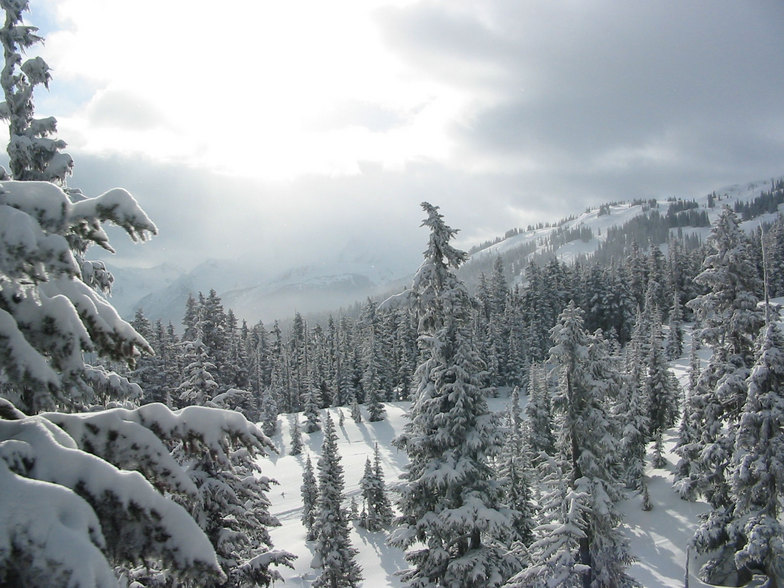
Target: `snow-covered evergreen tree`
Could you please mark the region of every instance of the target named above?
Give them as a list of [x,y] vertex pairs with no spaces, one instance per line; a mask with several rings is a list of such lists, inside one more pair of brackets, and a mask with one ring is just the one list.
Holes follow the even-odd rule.
[[182,382],[175,392],[179,401],[179,406],[188,406],[192,405],[203,406],[207,405],[218,391],[218,385],[212,374],[216,369],[215,365],[209,361],[206,347],[198,337],[196,340],[184,342],[184,361],[185,365]]
[[689,450],[697,458],[688,460],[689,472],[680,477],[679,484],[703,495],[712,507],[703,517],[693,540],[699,551],[724,551],[727,555],[706,566],[703,576],[713,583],[722,583],[728,577],[737,574],[730,555],[738,548],[739,537],[726,534],[734,508],[730,480],[730,463],[733,458],[741,413],[747,399],[747,381],[754,358],[754,340],[764,322],[763,313],[757,307],[763,284],[750,261],[749,243],[739,226],[738,217],[726,206],[717,219],[708,242],[713,251],[705,257],[702,272],[694,279],[708,291],[689,303],[701,325],[697,336],[711,348],[712,354],[690,399],[697,441]]
[[303,444],[301,434],[301,429],[299,423],[299,418],[297,414],[293,414],[293,423],[291,427],[290,454],[295,456],[302,454]]
[[506,506],[514,512],[511,524],[512,533],[511,538],[512,542],[519,542],[527,546],[533,542],[533,530],[535,526],[536,508],[534,504],[531,486],[522,456],[509,459],[505,469],[507,470],[504,489]]
[[[582,311],[571,302],[560,316],[558,323],[552,331],[551,363],[556,366],[559,376],[559,389],[552,402],[559,423],[556,445],[569,488],[582,497],[581,508],[584,524],[580,529],[584,535],[578,539],[578,553],[574,560],[582,565],[584,586],[627,586],[635,584],[625,571],[631,561],[626,541],[619,528],[621,520],[616,504],[621,495],[616,473],[618,468],[617,444],[607,410],[605,383],[594,379],[595,363],[604,361],[597,354],[605,347],[601,344],[593,350],[595,344],[583,328]],[[538,565],[543,563],[533,558],[532,563]],[[567,512],[572,508],[564,505],[562,510]]]
[[623,477],[627,488],[641,490],[645,489],[645,455],[650,429],[650,421],[647,394],[635,384],[635,375],[627,375],[627,380],[621,392],[621,398],[618,404],[618,419],[621,430],[620,451],[623,462]]
[[350,406],[351,416],[355,423],[362,423],[362,415],[361,410],[355,396],[352,394]]
[[532,364],[529,370],[529,398],[526,407],[526,414],[528,423],[527,432],[527,445],[535,460],[542,453],[554,456],[555,446],[550,400],[545,366],[537,364]]
[[316,517],[316,513],[318,498],[318,488],[310,456],[307,456],[303,471],[303,482],[301,488],[301,494],[303,502],[303,506],[301,520],[307,531],[306,540],[311,541],[316,540],[316,530],[314,525]]
[[260,414],[263,432],[268,436],[272,436],[277,432],[278,408],[274,393],[271,388],[266,388],[261,396],[261,401]]
[[96,402],[93,384],[99,377],[110,387],[109,374],[84,363],[83,352],[92,351],[109,359],[133,363],[140,351],[151,352],[150,346],[115,310],[100,294],[82,280],[82,274],[66,238],[72,234],[112,250],[101,224],[109,220],[123,227],[132,238],[142,240],[157,230],[131,196],[123,189],[114,189],[101,196],[72,203],[68,195],[54,184],[43,182],[9,182],[0,183],[0,226],[14,228],[0,233],[3,254],[0,258],[0,270],[5,277],[0,288],[0,353],[5,395],[24,411],[31,412],[60,407],[83,408]]
[[386,411],[382,402],[381,401],[382,390],[377,390],[371,389],[368,393],[367,400],[368,420],[371,422],[377,422],[383,420],[386,414]]
[[675,447],[675,452],[679,457],[674,476],[674,487],[677,493],[685,500],[695,500],[697,493],[697,488],[694,482],[696,475],[696,467],[693,467],[693,462],[698,459],[700,450],[698,412],[694,395],[697,389],[701,374],[699,357],[697,353],[697,339],[693,338],[691,343],[689,377],[689,383],[684,401],[679,428],[678,440]]
[[[762,283],[756,270],[750,263],[749,243],[739,226],[739,219],[728,207],[724,207],[712,230],[708,242],[713,251],[704,259],[702,272],[695,278],[695,282],[707,289],[707,293],[689,302],[687,306],[695,311],[696,317],[702,327],[697,334],[701,341],[714,348],[720,346],[728,350],[728,358],[735,356],[748,368],[753,362],[754,340],[763,323],[762,313],[757,307],[762,291]],[[744,405],[742,401],[736,412]]]
[[182,410],[181,429],[176,440],[172,440],[173,454],[186,470],[197,489],[196,501],[188,498],[180,501],[189,510],[214,547],[221,565],[228,578],[228,583],[200,581],[202,586],[219,585],[236,586],[267,585],[280,578],[279,573],[269,566],[289,565],[294,556],[284,551],[274,551],[267,528],[281,524],[269,512],[268,492],[274,480],[262,475],[256,457],[276,450],[271,441],[254,425],[250,423],[239,412],[192,406]]
[[311,388],[307,394],[303,413],[306,419],[304,430],[309,434],[321,430],[317,393],[315,389]]
[[652,465],[657,468],[665,467],[666,461],[662,456],[663,446],[663,434],[665,430],[673,426],[677,418],[679,405],[680,388],[674,376],[669,369],[662,343],[661,328],[658,321],[654,321],[651,331],[650,353],[648,362],[644,396],[648,403],[650,434],[654,442],[654,455]]
[[364,515],[361,520],[361,524],[370,531],[378,531],[388,526],[392,522],[393,514],[391,504],[387,494],[384,477],[378,445],[376,444],[374,450],[374,457],[372,465],[369,457],[366,461],[364,473],[360,483],[364,504]]
[[748,380],[748,395],[740,420],[733,457],[730,466],[731,485],[734,508],[726,533],[736,540],[737,550],[734,555],[734,562],[741,580],[755,572],[767,575],[767,587],[781,586],[784,581],[784,524],[781,519],[784,508],[784,338],[776,323],[770,323],[763,332],[756,361]]
[[197,490],[161,440],[168,428],[182,426],[183,418],[156,404],[133,411],[116,409],[85,414],[48,413],[29,418],[1,398],[2,414],[0,421],[0,484],[4,490],[0,510],[4,523],[0,528],[0,542],[7,547],[0,552],[0,576],[7,585],[63,586],[78,585],[117,586],[114,570],[127,575],[141,562],[166,568],[169,579],[217,581],[225,579],[209,541],[185,510],[161,493],[194,498]]
[[665,346],[668,359],[672,360],[680,357],[683,351],[683,339],[684,337],[682,325],[683,319],[683,310],[680,301],[679,293],[675,292],[673,298],[673,303],[669,313],[669,327]]
[[542,496],[539,523],[535,530],[535,540],[530,546],[528,552],[530,564],[510,579],[506,586],[517,588],[526,588],[532,586],[575,588],[586,588],[590,566],[581,563],[578,556],[581,543],[586,537],[587,496],[569,486],[568,473],[563,471],[555,458],[544,456],[538,467],[541,483]]
[[422,223],[430,229],[429,244],[411,290],[418,316],[418,333],[424,359],[416,371],[417,387],[404,431],[393,443],[408,453],[409,461],[400,490],[400,517],[390,539],[391,544],[407,551],[406,558],[414,566],[403,574],[403,579],[413,586],[481,584],[491,586],[501,585],[512,573],[514,564],[500,542],[509,532],[509,520],[513,513],[500,506],[503,491],[486,459],[500,448],[499,430],[488,408],[479,380],[483,365],[471,341],[470,296],[454,273],[466,256],[449,244],[456,231],[446,225],[437,207],[423,203],[427,218]]
[[321,573],[312,586],[319,587],[357,586],[362,578],[361,569],[355,560],[358,551],[350,544],[348,514],[342,506],[344,498],[343,494],[344,484],[343,468],[337,446],[337,435],[331,416],[327,413],[324,423],[324,438],[321,455],[318,461],[318,498],[315,525],[316,533],[316,543],[315,548]]
[[50,137],[56,133],[56,121],[54,117],[34,119],[33,93],[36,86],[42,85],[47,88],[51,78],[49,67],[41,56],[23,60],[23,56],[29,48],[43,40],[37,34],[37,27],[23,24],[23,13],[29,9],[27,0],[4,0],[0,5],[5,12],[5,22],[0,32],[0,39],[4,52],[4,65],[0,81],[4,94],[4,102],[0,103],[0,118],[9,122],[9,142],[7,150],[12,177],[19,181],[41,180],[63,184],[73,166],[72,158],[61,150],[67,146],[63,140]]

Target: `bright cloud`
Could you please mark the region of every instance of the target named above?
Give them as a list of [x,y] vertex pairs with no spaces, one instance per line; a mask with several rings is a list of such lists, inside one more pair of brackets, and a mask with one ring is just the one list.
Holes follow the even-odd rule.
[[[397,58],[383,42],[377,20],[378,8],[394,3],[345,0],[334,2],[245,0],[216,9],[216,3],[203,0],[48,0],[47,7],[58,29],[48,32],[45,53],[59,80],[94,88],[91,99],[65,116],[59,115],[61,134],[68,137],[73,148],[97,153],[133,151],[160,159],[177,161],[231,173],[267,178],[290,178],[302,174],[357,174],[361,160],[398,168],[411,159],[447,159],[451,149],[448,127],[465,106],[468,97],[442,83],[419,76]],[[344,118],[330,123],[330,117],[357,104],[367,104],[394,115],[395,125],[375,129],[368,121]]]
[[465,246],[531,222],[556,220],[590,204],[645,196],[696,195],[733,183],[784,174],[784,4],[777,2],[738,3],[734,0],[543,2],[512,0],[243,0],[223,4],[204,0],[31,0],[30,22],[41,27],[47,44],[38,50],[54,69],[51,91],[35,95],[39,114],[54,115],[77,163],[73,183],[91,193],[122,184],[137,196],[161,228],[161,235],[136,255],[144,261],[193,260],[244,252],[258,260],[261,248],[279,266],[334,254],[349,243],[398,242],[418,254],[419,201],[438,203],[452,226],[461,228]]

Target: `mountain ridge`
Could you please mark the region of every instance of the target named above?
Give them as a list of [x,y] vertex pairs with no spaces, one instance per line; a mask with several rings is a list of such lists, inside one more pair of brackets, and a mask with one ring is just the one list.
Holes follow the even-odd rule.
[[[320,263],[298,266],[277,274],[270,274],[241,260],[209,259],[187,272],[172,264],[164,264],[148,269],[118,267],[107,263],[117,280],[111,299],[123,317],[130,319],[139,307],[150,320],[161,320],[179,326],[188,296],[215,289],[226,308],[231,308],[239,318],[249,322],[283,320],[298,312],[305,314],[323,313],[349,307],[368,298],[382,297],[405,287],[418,266],[388,250],[375,250],[367,243],[349,242],[332,258]],[[522,283],[526,265],[537,256],[551,256],[568,262],[593,255],[607,242],[610,232],[654,210],[664,218],[674,203],[695,203],[696,210],[707,214],[707,226],[679,226],[682,235],[704,240],[710,232],[710,224],[720,212],[722,206],[751,202],[776,182],[784,180],[784,175],[776,178],[730,185],[703,196],[660,199],[641,199],[603,204],[566,217],[558,223],[510,230],[505,235],[474,251],[460,270],[461,277],[471,288],[476,287],[482,274],[489,275],[496,258],[501,257],[511,283]],[[747,231],[775,218],[775,212],[744,222]]]

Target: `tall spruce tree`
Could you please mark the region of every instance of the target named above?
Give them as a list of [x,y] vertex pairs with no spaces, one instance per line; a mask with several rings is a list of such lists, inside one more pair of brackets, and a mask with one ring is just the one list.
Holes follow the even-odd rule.
[[400,490],[400,517],[390,539],[391,544],[407,551],[406,558],[413,566],[401,576],[413,586],[450,585],[500,585],[511,575],[514,563],[500,542],[509,532],[509,521],[513,513],[501,506],[502,490],[488,462],[488,456],[497,453],[500,445],[499,430],[488,407],[478,379],[483,366],[470,338],[471,316],[471,299],[465,287],[454,272],[465,259],[465,254],[449,244],[457,231],[445,224],[437,207],[423,203],[427,218],[422,222],[431,232],[422,264],[414,279],[412,292],[418,316],[418,336],[424,359],[416,371],[417,387],[404,431],[393,443],[408,453],[409,461]]
[[[564,517],[576,507],[581,514],[580,533],[572,533],[571,537],[577,537],[577,553],[564,570],[548,568],[551,555],[545,550],[538,555],[544,560],[533,559],[532,565],[543,566],[547,574],[560,574],[570,570],[581,573],[583,587],[608,587],[636,585],[625,572],[631,560],[626,541],[620,530],[621,518],[616,505],[621,495],[616,473],[618,466],[617,444],[607,410],[604,382],[594,380],[595,362],[602,362],[603,358],[597,356],[605,346],[601,340],[593,351],[596,342],[584,330],[581,310],[572,303],[564,310],[552,332],[553,345],[550,358],[559,375],[559,388],[552,402],[559,424],[556,445],[561,468],[567,481],[568,489],[553,489],[565,500],[569,499],[573,504],[563,504],[560,511]],[[548,531],[546,527],[538,529],[540,533]],[[548,502],[552,498],[545,496],[542,501]],[[567,524],[567,519],[562,517],[561,524]],[[549,581],[558,576],[549,575]],[[581,564],[575,569],[574,562]]]
[[342,506],[344,483],[343,468],[337,446],[337,436],[334,423],[328,412],[324,422],[322,452],[317,465],[318,473],[318,498],[315,524],[316,534],[316,551],[321,573],[312,585],[316,587],[333,588],[358,585],[362,578],[361,569],[355,560],[358,552],[350,543],[348,514]]
[[378,531],[388,526],[392,522],[393,514],[391,504],[387,495],[378,444],[375,444],[373,462],[367,459],[363,476],[360,482],[364,504],[364,514],[361,524],[370,531]]
[[555,442],[553,434],[553,425],[550,399],[545,366],[533,363],[529,370],[529,398],[526,407],[526,414],[528,422],[527,433],[527,445],[535,459],[543,452],[549,455],[554,455],[555,449]]
[[303,445],[301,433],[301,428],[299,424],[299,418],[298,414],[293,414],[293,423],[291,427],[290,454],[295,456],[302,454]]
[[571,487],[568,482],[568,474],[561,467],[566,462],[547,456],[537,467],[540,476],[542,493],[539,522],[534,531],[535,540],[528,549],[530,560],[529,565],[512,577],[506,585],[511,588],[527,588],[533,586],[573,588],[584,588],[585,580],[591,568],[579,561],[580,543],[586,539],[585,528],[587,524],[587,496]]
[[663,433],[677,421],[680,388],[673,374],[669,369],[663,347],[660,324],[658,320],[654,320],[651,331],[650,353],[648,363],[647,377],[645,383],[645,396],[648,402],[649,414],[650,434],[654,442],[654,449],[653,466],[659,468],[664,467],[666,461],[663,456]]
[[318,487],[311,460],[308,454],[303,470],[303,482],[301,488],[301,494],[303,502],[303,507],[301,520],[306,529],[306,541],[312,541],[316,539],[316,530],[315,526],[316,514],[318,503]]
[[753,573],[761,573],[768,577],[765,586],[772,588],[784,585],[784,523],[781,516],[784,511],[784,338],[776,323],[770,323],[763,332],[756,361],[748,379],[748,395],[740,420],[733,457],[730,466],[731,485],[734,507],[727,531],[728,536],[738,538],[733,559],[741,581]]
[[[731,553],[738,547],[740,539],[727,533],[734,507],[730,483],[730,464],[736,444],[736,436],[742,411],[747,399],[747,381],[754,358],[754,340],[764,322],[763,313],[757,308],[763,283],[750,262],[749,243],[739,226],[738,217],[726,206],[717,219],[708,242],[712,250],[704,259],[702,272],[694,279],[708,291],[689,302],[702,326],[697,336],[711,348],[712,354],[691,397],[692,416],[697,435],[696,446],[691,449],[698,458],[689,461],[689,472],[680,482],[705,496],[712,509],[703,516],[694,541],[698,550]],[[703,578],[712,583],[722,583],[730,576],[736,576],[735,566],[727,558],[713,559],[703,570]]]
[[304,415],[306,419],[305,428],[305,433],[313,433],[321,429],[319,413],[319,407],[316,389],[311,388],[306,397],[306,401],[304,411]]
[[270,387],[264,389],[260,399],[260,413],[262,429],[266,435],[273,436],[277,431],[278,412],[278,408],[274,392]]
[[698,412],[695,405],[697,401],[694,396],[700,379],[700,361],[697,351],[698,340],[692,337],[690,356],[689,383],[684,400],[679,429],[678,440],[675,447],[675,452],[679,457],[674,476],[674,487],[677,493],[685,500],[695,500],[697,495],[696,478],[696,467],[693,467],[693,462],[698,459],[700,450]]
[[367,400],[368,420],[371,422],[377,422],[383,420],[386,414],[386,410],[380,398],[384,390],[372,389],[367,394]]

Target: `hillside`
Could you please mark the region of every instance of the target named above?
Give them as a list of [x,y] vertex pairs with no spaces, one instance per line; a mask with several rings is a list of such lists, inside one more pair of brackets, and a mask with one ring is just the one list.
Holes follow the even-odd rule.
[[[648,512],[641,511],[639,496],[630,494],[621,506],[625,521],[624,530],[631,543],[631,551],[637,559],[629,572],[646,588],[682,586],[685,572],[686,548],[697,526],[697,516],[709,508],[702,500],[692,503],[681,500],[672,490],[672,476],[677,457],[672,452],[678,431],[674,428],[666,434],[667,466],[662,469],[647,468],[649,489],[654,508]],[[305,448],[301,456],[289,456],[290,429],[294,418],[302,418],[302,414],[286,414],[279,417],[280,431],[272,438],[280,453],[261,462],[264,474],[275,478],[280,484],[270,492],[271,512],[279,518],[282,526],[272,530],[274,544],[298,555],[294,570],[282,569],[286,586],[310,586],[319,571],[310,567],[313,558],[312,545],[305,542],[305,530],[300,521],[302,503],[300,491],[303,466],[308,453],[315,466],[324,436],[319,432],[303,436]],[[370,424],[364,412],[365,421],[355,424],[345,409],[328,409],[337,424],[340,410],[345,414],[343,426],[338,427],[338,443],[344,469],[347,501],[354,497],[361,504],[359,484],[366,458],[372,457],[374,445],[379,445],[387,486],[394,487],[407,461],[406,455],[391,446],[391,440],[403,430],[407,402],[386,403],[387,419]],[[364,586],[402,586],[394,573],[407,567],[402,552],[387,545],[384,532],[371,533],[353,523],[351,538],[353,544],[360,552],[357,560],[363,568]],[[683,385],[687,380],[688,358],[680,358],[672,363],[673,370]],[[692,557],[689,582],[691,587],[707,586],[696,577],[701,561]],[[508,391],[490,402],[491,410],[503,411],[509,402]],[[527,398],[521,397],[521,407],[525,406]],[[703,350],[703,360],[707,358],[707,350]]]
[[[263,269],[233,260],[206,260],[188,272],[169,265],[146,269],[111,267],[118,285],[111,300],[125,318],[132,318],[136,308],[143,308],[146,316],[153,320],[170,321],[179,328],[188,295],[215,289],[227,307],[252,324],[259,320],[287,319],[297,312],[308,314],[328,312],[347,307],[371,297],[383,296],[407,286],[419,260],[397,255],[391,250],[375,251],[367,244],[352,242],[334,256],[326,254],[322,263],[294,268],[281,274],[269,274]],[[460,271],[460,276],[471,288],[475,287],[481,274],[490,275],[495,259],[500,256],[511,283],[520,283],[530,260],[556,258],[569,262],[604,251],[609,253],[623,249],[623,240],[635,239],[641,244],[658,243],[666,254],[666,234],[680,232],[682,236],[698,242],[704,240],[723,205],[735,206],[739,203],[749,203],[771,187],[771,179],[720,188],[711,194],[673,199],[645,200],[608,204],[578,213],[574,212],[566,220],[551,226],[541,225],[524,230],[512,229],[489,245],[477,247]],[[685,212],[680,210],[679,226],[653,234],[650,225],[639,221],[657,214],[666,224],[670,208],[682,208],[686,202],[695,207],[687,210],[693,219],[696,213],[705,213],[707,220],[700,226],[685,224]],[[776,214],[766,213],[744,223],[744,229],[750,230],[763,222],[770,222]],[[448,202],[441,205],[448,213]]]
[[[772,182],[782,181],[781,177],[772,180],[764,180],[728,186],[698,197],[643,200],[609,204],[586,210],[552,226],[533,227],[501,239],[473,253],[461,271],[461,277],[469,283],[475,281],[481,273],[490,275],[494,261],[500,256],[512,282],[522,282],[524,269],[529,262],[537,258],[555,257],[563,261],[570,262],[596,254],[601,248],[620,247],[612,241],[620,241],[634,230],[639,232],[632,236],[642,248],[649,242],[660,246],[666,255],[666,237],[679,231],[683,238],[692,238],[701,242],[709,235],[711,223],[717,218],[724,205],[732,207],[754,201],[764,191],[771,190]],[[636,220],[656,214],[666,221],[670,209],[681,208],[684,203],[694,204],[693,212],[704,212],[708,220],[700,226],[688,224],[670,228],[664,233],[653,234],[638,222],[634,227],[629,226]],[[765,222],[773,222],[776,213],[764,213],[742,223],[747,232]],[[779,205],[779,211],[784,210],[784,205]],[[672,215],[684,214],[685,210]]]

